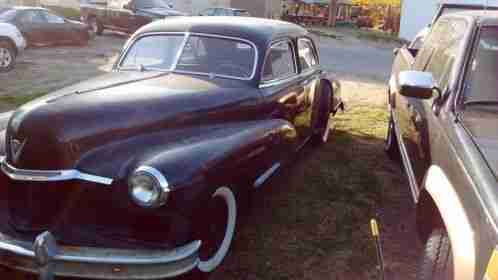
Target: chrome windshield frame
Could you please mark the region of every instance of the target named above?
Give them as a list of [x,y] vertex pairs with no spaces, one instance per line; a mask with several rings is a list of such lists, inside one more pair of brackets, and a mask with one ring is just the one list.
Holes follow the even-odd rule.
[[[205,76],[209,77],[213,76],[216,77],[246,81],[250,81],[255,78],[259,59],[259,50],[256,45],[256,44],[249,40],[238,37],[219,35],[215,34],[203,33],[181,32],[152,32],[146,33],[140,35],[126,43],[126,44],[120,57],[114,67],[114,70],[119,71],[124,59],[126,58],[132,46],[139,40],[144,37],[166,35],[183,35],[184,39],[174,59],[171,69],[165,69],[161,72],[170,72],[182,74],[188,74]],[[237,41],[248,44],[254,50],[254,58],[252,70],[250,77],[241,77],[212,73],[197,72],[193,71],[177,70],[177,67],[186,46],[191,36],[224,39],[226,40]]]
[[75,169],[63,170],[37,170],[19,169],[14,167],[7,162],[5,157],[0,157],[0,168],[5,175],[11,179],[17,181],[25,181],[48,182],[62,181],[75,180],[79,180],[96,183],[108,186],[113,183],[113,179],[81,172]]

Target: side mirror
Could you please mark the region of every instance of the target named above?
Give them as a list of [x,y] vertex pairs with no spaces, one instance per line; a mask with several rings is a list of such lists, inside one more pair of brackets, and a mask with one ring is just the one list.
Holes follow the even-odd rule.
[[434,82],[433,75],[431,73],[416,71],[404,71],[399,73],[398,80],[398,93],[404,96],[421,99],[429,99],[434,96],[433,92],[437,89]]

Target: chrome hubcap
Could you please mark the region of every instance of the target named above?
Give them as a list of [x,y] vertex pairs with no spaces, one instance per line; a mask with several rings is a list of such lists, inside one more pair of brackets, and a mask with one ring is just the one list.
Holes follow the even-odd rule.
[[13,60],[11,52],[8,49],[4,48],[0,48],[0,67],[5,68],[9,67],[11,64]]

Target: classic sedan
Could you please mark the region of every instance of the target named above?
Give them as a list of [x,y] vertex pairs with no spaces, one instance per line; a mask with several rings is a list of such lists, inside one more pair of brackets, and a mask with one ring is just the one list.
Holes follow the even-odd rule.
[[138,30],[126,44],[111,73],[61,90],[25,105],[14,112],[1,136],[0,151],[4,156],[1,161],[3,184],[0,207],[0,264],[41,274],[48,278],[52,275],[121,279],[152,279],[172,277],[188,273],[205,276],[219,267],[227,254],[234,236],[240,206],[273,175],[309,140],[317,146],[326,142],[332,127],[332,116],[344,107],[340,97],[340,83],[320,67],[316,46],[306,30],[293,24],[270,20],[245,18],[195,17],[157,21]]
[[57,15],[46,9],[38,7],[11,7],[0,12],[0,22],[9,23],[17,27],[26,39],[28,46],[35,47],[42,46],[67,44],[74,45],[86,45],[91,36],[89,26],[80,22],[67,19]]

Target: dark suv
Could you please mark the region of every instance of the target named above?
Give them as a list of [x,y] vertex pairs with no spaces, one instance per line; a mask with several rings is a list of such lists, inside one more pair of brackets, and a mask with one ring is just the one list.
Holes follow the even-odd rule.
[[422,48],[415,58],[406,47],[399,51],[395,60],[388,94],[390,118],[385,148],[391,158],[402,161],[417,210],[417,224],[420,236],[425,246],[418,270],[418,279],[498,279],[498,75],[498,11],[470,11],[442,16],[432,28]]

